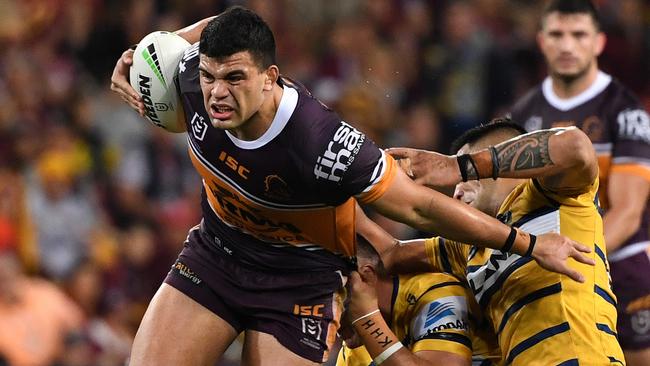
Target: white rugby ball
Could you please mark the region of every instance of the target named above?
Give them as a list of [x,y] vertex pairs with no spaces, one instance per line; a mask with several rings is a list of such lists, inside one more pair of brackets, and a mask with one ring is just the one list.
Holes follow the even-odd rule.
[[178,66],[184,52],[190,45],[185,39],[173,33],[164,31],[155,31],[144,37],[138,44],[133,55],[133,61],[130,71],[130,84],[142,98],[145,108],[145,117],[154,124],[171,132],[181,132],[185,131],[184,117],[180,99],[174,82],[178,71]]

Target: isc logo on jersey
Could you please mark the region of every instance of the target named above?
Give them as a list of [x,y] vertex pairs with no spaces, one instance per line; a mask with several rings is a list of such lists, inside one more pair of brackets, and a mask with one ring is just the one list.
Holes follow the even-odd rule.
[[459,330],[469,330],[468,319],[468,306],[465,298],[461,296],[448,296],[436,300],[422,307],[413,321],[411,327],[413,339],[418,340],[424,338],[429,334],[452,329]]
[[187,41],[174,33],[159,31],[148,34],[140,41],[133,54],[133,63],[130,70],[130,83],[142,98],[145,108],[145,117],[154,124],[171,132],[185,132],[184,118],[180,100],[175,84],[175,78],[177,74],[179,62],[184,52],[190,45]]
[[335,182],[339,182],[342,178],[344,173],[353,162],[362,145],[366,136],[352,126],[342,121],[341,125],[334,134],[325,152],[317,157],[317,161],[313,171],[318,179],[323,178]]

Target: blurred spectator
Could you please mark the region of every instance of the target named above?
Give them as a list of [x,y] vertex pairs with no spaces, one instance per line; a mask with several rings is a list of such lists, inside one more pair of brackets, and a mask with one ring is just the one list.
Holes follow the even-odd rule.
[[[174,261],[176,251],[160,245],[159,228],[151,224],[136,221],[126,228],[121,239],[119,256],[112,267],[107,271],[107,278],[106,291],[110,293],[113,299],[107,299],[103,306],[108,306],[109,312],[120,309],[122,316],[128,316],[128,323],[135,331],[144,313],[146,307],[161,283]],[[116,303],[116,299],[123,299]]]
[[508,63],[501,59],[504,55],[496,48],[491,35],[480,27],[475,8],[470,0],[451,0],[447,6],[441,27],[440,42],[430,44],[425,50],[425,60],[422,80],[427,86],[426,93],[440,112],[446,134],[451,141],[467,129],[489,119],[490,116],[505,108],[511,100],[509,68],[500,66]]
[[135,329],[130,322],[129,304],[124,297],[114,293],[108,292],[104,303],[97,317],[90,320],[88,326],[88,336],[91,343],[97,348],[95,361],[94,365],[100,366],[123,365],[128,358],[135,333]]
[[29,204],[31,216],[36,228],[38,255],[38,261],[44,274],[55,280],[61,280],[70,275],[72,271],[89,252],[87,239],[93,226],[100,216],[92,204],[93,199],[89,192],[85,192],[75,186],[84,162],[83,156],[77,155],[72,151],[60,151],[52,149],[44,153],[37,162],[37,178],[30,187],[29,194]]
[[83,316],[79,307],[75,304],[54,284],[43,279],[28,277],[24,275],[21,265],[13,252],[5,250],[0,253],[0,325],[0,352],[12,366],[48,366],[53,364],[55,360],[63,354],[66,337],[73,332],[81,331]]
[[117,179],[113,187],[114,199],[110,203],[116,223],[120,226],[127,226],[133,221],[154,221],[158,220],[164,206],[186,198],[188,192],[194,192],[198,178],[193,172],[184,147],[180,146],[174,136],[159,128],[154,128],[150,136],[139,145],[128,150],[122,158],[116,171]]
[[635,93],[648,95],[650,91],[650,18],[648,7],[648,1],[638,0],[622,0],[618,1],[609,1],[600,12],[606,16],[604,20],[603,29],[607,36],[607,45],[605,51],[601,57],[602,66],[605,71],[616,76]]

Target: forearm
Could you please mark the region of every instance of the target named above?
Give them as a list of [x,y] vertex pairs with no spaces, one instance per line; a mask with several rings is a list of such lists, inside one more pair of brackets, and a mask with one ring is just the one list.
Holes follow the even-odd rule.
[[583,132],[576,128],[558,128],[537,131],[508,140],[489,148],[472,153],[463,158],[459,158],[459,174],[465,176],[467,180],[482,178],[538,178],[543,179],[546,186],[552,188],[573,190],[583,188],[591,184],[597,175],[597,161],[591,142]]
[[411,365],[416,365],[425,364],[419,362],[417,357],[409,350],[402,346],[400,342],[379,313],[375,313],[358,321],[353,325],[357,333],[361,339],[369,354],[376,364],[380,364],[386,366]]
[[396,274],[405,273],[436,272],[436,271],[443,272],[437,268],[433,268],[426,253],[425,241],[423,238],[404,242],[398,241],[389,249],[381,254],[381,258],[385,268],[390,273]]
[[175,33],[183,38],[191,44],[193,44],[199,41],[201,33],[207,25],[215,16],[212,16],[199,21],[191,25],[178,30],[173,33]]
[[608,255],[617,249],[639,229],[641,222],[641,216],[638,214],[625,209],[615,209],[615,208],[607,211],[603,217],[604,232],[607,251]]
[[[431,200],[427,205],[416,207],[417,222],[423,224],[417,228],[425,231],[434,232],[446,238],[463,243],[500,250],[504,248],[505,243],[510,239],[512,228],[489,216],[467,205],[441,194],[438,201]],[[508,251],[522,255],[527,252],[531,239],[528,233],[516,229],[516,235]]]
[[[391,186],[380,199],[373,202],[373,207],[386,216],[395,220],[400,221],[423,231],[432,232],[449,239],[464,243],[501,250],[511,233],[511,228],[497,220],[469,206],[431,189],[414,183],[404,173],[399,172]],[[518,254],[526,254],[530,241],[530,236],[525,232],[517,231],[511,251]]]

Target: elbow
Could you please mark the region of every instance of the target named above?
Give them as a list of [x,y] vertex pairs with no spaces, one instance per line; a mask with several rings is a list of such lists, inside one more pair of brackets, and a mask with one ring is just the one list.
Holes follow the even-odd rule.
[[564,140],[563,145],[569,147],[562,152],[566,159],[567,167],[581,172],[581,176],[585,177],[587,183],[591,183],[596,177],[598,173],[598,162],[595,150],[589,137],[581,130],[575,127],[570,127],[559,135]]

